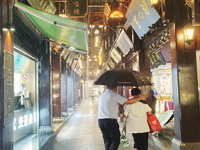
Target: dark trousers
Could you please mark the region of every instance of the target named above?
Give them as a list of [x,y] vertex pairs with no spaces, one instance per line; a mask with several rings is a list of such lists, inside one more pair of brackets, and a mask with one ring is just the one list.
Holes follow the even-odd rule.
[[134,137],[134,143],[135,141],[134,145],[134,148],[137,148],[139,150],[148,150],[148,132],[144,132],[146,133],[135,133],[137,134],[132,133],[133,139]]
[[103,136],[104,142],[105,150],[117,150],[119,146],[120,142],[120,136],[119,125],[116,119],[99,119],[98,121],[99,127],[101,130]]

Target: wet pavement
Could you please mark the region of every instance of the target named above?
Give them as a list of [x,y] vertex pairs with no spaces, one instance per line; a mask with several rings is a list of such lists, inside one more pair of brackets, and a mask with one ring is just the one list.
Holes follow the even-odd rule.
[[[75,110],[70,110],[69,115],[65,118],[55,118],[53,121],[53,133],[45,134],[31,135],[15,143],[13,149],[16,150],[104,150],[103,139],[97,123],[97,108],[98,106],[97,99],[90,99],[86,100],[82,100],[80,104],[75,107]],[[153,134],[149,133],[149,145],[148,150],[171,150],[171,141],[174,137],[174,133],[173,131],[174,127],[173,124],[173,120],[164,126],[162,131],[157,134]],[[124,147],[120,144],[119,150],[133,150],[132,146],[133,142],[132,136],[128,134],[128,139],[130,144],[128,147]],[[122,126],[121,124],[120,122],[120,126]]]
[[[53,150],[103,150],[104,148],[102,136],[98,126],[97,119],[97,102],[98,101],[90,99],[92,100],[83,100],[80,104],[76,109],[72,116],[71,116],[57,135],[54,142]],[[148,150],[157,150],[161,149],[164,150],[164,148],[170,150],[169,147],[170,143],[164,143],[167,145],[160,145],[156,146],[154,142],[155,142],[159,143],[157,138],[161,138],[160,137],[153,136],[150,134],[149,146]],[[122,145],[120,145],[119,150],[133,150],[132,145],[133,145],[133,141],[131,135],[128,135],[128,137],[130,145],[129,147],[122,147]]]

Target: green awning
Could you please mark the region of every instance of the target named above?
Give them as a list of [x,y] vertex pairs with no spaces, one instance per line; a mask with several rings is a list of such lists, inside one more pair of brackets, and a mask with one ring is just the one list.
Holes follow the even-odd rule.
[[25,13],[30,19],[44,35],[52,40],[55,40],[56,42],[64,44],[66,47],[70,47],[69,49],[86,53],[88,50],[87,30],[86,24],[84,23],[65,18],[64,18],[38,10],[18,2],[17,1],[14,5],[24,11]]

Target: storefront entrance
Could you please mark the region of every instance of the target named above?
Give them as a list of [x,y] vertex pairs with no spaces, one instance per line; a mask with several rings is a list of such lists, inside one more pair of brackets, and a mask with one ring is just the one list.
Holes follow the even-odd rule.
[[168,64],[159,66],[158,68],[152,70],[152,82],[154,83],[154,87],[157,89],[158,93],[157,101],[156,106],[156,112],[158,113],[162,113],[169,110],[173,110],[173,106],[172,91],[172,80],[171,69],[171,65],[170,63]]
[[15,106],[14,113],[14,121],[13,126],[14,134],[14,142],[15,142],[28,136],[29,135],[33,135],[37,133],[37,107],[37,84],[36,63],[36,59],[28,55],[27,55],[18,49],[18,50],[14,51],[14,108]]

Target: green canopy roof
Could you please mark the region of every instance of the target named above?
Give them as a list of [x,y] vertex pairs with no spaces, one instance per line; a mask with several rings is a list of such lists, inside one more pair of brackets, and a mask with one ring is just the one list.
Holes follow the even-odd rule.
[[38,10],[18,2],[17,1],[14,5],[24,11],[25,13],[30,19],[45,36],[51,39],[56,41],[56,42],[64,44],[67,47],[72,47],[71,50],[79,51],[84,53],[88,51],[87,31],[86,24],[84,23],[65,18],[64,18]]

